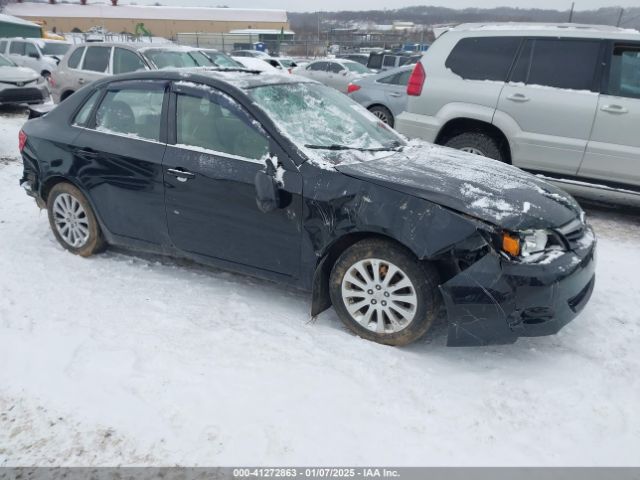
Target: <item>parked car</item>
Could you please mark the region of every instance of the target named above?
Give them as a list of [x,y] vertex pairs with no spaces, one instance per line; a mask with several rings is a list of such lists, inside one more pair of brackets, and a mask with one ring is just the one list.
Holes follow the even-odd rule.
[[142,72],[102,79],[77,92],[44,116],[27,122],[18,136],[24,167],[21,185],[47,210],[53,234],[63,247],[75,254],[87,257],[110,245],[164,252],[284,283],[312,292],[312,316],[333,305],[346,326],[362,337],[389,345],[404,345],[426,333],[443,306],[449,318],[449,345],[473,345],[514,342],[518,337],[553,334],[578,314],[588,301],[594,285],[595,239],[579,205],[569,195],[530,174],[503,163],[424,143],[407,144],[402,137],[352,100],[333,89],[301,77],[247,72],[183,71],[169,70]]
[[347,54],[344,54],[338,55],[338,58],[357,62],[363,65],[363,66],[367,66],[367,65],[369,58],[369,54],[361,53],[351,53]]
[[242,64],[234,60],[226,54],[215,49],[198,49],[205,55],[210,59],[213,66],[224,68],[243,68]]
[[19,104],[23,103],[32,104],[38,104],[50,99],[45,79],[32,69],[16,65],[12,60],[1,54],[0,55],[0,104]]
[[347,91],[351,98],[366,108],[385,123],[392,127],[395,123],[395,117],[406,109],[407,99],[407,84],[413,69],[413,66],[406,66],[390,70],[374,75],[370,75],[354,81],[348,85]]
[[640,187],[640,138],[632,127],[640,122],[640,33],[607,26],[518,24],[478,25],[470,24],[453,28],[435,42],[416,66],[408,85],[409,100],[406,112],[397,117],[396,127],[401,133],[503,161],[553,178],[567,184],[577,181],[612,186]]
[[0,54],[4,54],[13,61],[16,65],[33,69],[44,77],[48,77],[56,68],[61,59],[71,47],[71,43],[55,40],[27,38],[10,38],[8,39],[0,39]]
[[57,103],[65,99],[83,86],[93,81],[109,76],[142,70],[170,68],[187,68],[215,66],[214,62],[202,52],[195,48],[166,45],[151,46],[147,43],[101,43],[79,44],[70,50],[60,63],[59,67],[50,78],[50,83],[53,99]]
[[284,70],[290,73],[292,72],[292,70],[298,66],[297,62],[294,59],[281,57],[271,57],[269,58],[264,58],[263,60],[272,66],[279,69]]
[[303,67],[294,68],[291,73],[313,79],[338,90],[346,94],[348,85],[355,80],[371,73],[366,67],[357,62],[341,59],[326,59],[312,62]]
[[246,68],[255,71],[277,74],[283,74],[282,68],[281,70],[273,66],[269,63],[260,58],[250,57],[232,57],[234,61],[238,62]]
[[422,58],[422,54],[399,53],[383,52],[372,52],[369,56],[366,66],[371,70],[378,72],[397,68],[406,65],[414,65]]
[[265,52],[257,50],[252,50],[238,49],[231,52],[231,57],[240,57],[263,58],[272,58],[269,54]]

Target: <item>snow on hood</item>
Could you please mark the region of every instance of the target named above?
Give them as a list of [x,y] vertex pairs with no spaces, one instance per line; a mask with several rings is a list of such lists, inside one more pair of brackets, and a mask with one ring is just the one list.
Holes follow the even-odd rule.
[[0,82],[30,82],[38,79],[39,74],[30,68],[10,66],[4,66],[0,68]]
[[420,142],[413,142],[401,151],[381,159],[372,160],[367,162],[339,165],[335,167],[341,173],[437,203],[441,205],[472,216],[509,230],[520,230],[534,228],[554,228],[565,224],[579,216],[581,211],[580,207],[570,195],[542,180],[515,167],[497,161],[451,149]]

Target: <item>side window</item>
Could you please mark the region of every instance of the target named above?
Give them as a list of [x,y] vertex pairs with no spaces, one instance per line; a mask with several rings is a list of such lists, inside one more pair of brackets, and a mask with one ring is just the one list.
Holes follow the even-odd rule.
[[67,62],[68,67],[74,69],[78,68],[84,52],[85,48],[85,47],[75,49],[72,54],[70,56]]
[[39,58],[40,56],[39,52],[35,45],[34,45],[30,43],[26,43],[25,46],[25,54],[33,58]]
[[82,126],[86,126],[93,108],[99,97],[101,92],[100,90],[96,90],[93,94],[92,93],[78,112],[75,117],[73,121],[73,125]]
[[7,42],[8,41],[0,41],[0,54],[4,54],[6,50]]
[[10,45],[10,49],[9,53],[12,54],[21,55],[25,55],[25,44],[24,42],[16,41],[12,41]]
[[150,140],[159,141],[164,93],[164,88],[125,88],[118,90],[111,90],[107,92],[96,112],[96,129],[108,133],[115,133]]
[[396,85],[397,83],[398,85],[397,80],[400,74],[395,74],[389,75],[385,77],[381,78],[376,81],[379,83]]
[[533,85],[537,85],[576,90],[594,90],[594,79],[600,54],[601,42],[597,40],[557,39],[529,39],[526,43],[515,67],[512,81]]
[[327,62],[317,62],[310,64],[307,68],[308,70],[315,71],[325,71],[327,68]]
[[119,74],[137,71],[141,70],[145,70],[145,64],[136,53],[126,49],[116,47],[114,50],[113,63],[113,74]]
[[195,147],[225,154],[234,155],[257,160],[264,156],[269,151],[269,142],[267,138],[256,126],[254,120],[231,99],[223,94],[212,94],[210,98],[206,98],[179,93],[177,99],[177,111],[176,132],[177,144]]
[[479,37],[475,38],[465,38],[458,42],[444,64],[456,74],[465,79],[474,80],[482,80],[505,81],[508,74],[521,41],[521,37]]
[[111,47],[89,47],[88,46],[83,65],[83,70],[93,71],[103,73],[107,71],[111,51]]
[[395,67],[396,57],[394,56],[388,55],[383,57],[383,66],[388,67]]
[[626,46],[616,45],[613,51],[611,62],[609,77],[609,87],[607,93],[611,95],[633,98],[640,98],[640,45],[632,46]]
[[407,86],[410,77],[412,72],[412,70],[408,70],[404,72],[402,72],[397,75],[396,84],[403,86]]
[[339,64],[334,62],[330,62],[329,64],[328,62],[328,71],[331,73],[340,73],[344,68],[343,66]]

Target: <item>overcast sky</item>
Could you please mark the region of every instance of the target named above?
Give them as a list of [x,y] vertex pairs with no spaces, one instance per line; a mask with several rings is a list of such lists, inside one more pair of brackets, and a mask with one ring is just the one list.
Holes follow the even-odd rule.
[[[417,5],[433,5],[454,8],[481,7],[486,8],[501,6],[508,6],[524,8],[546,8],[560,10],[568,10],[572,4],[571,0],[476,0],[430,0],[426,1],[412,0],[306,0],[159,0],[163,5],[214,6],[223,5],[240,8],[262,8],[285,9],[289,11],[346,10],[362,10],[392,8]],[[607,6],[618,5],[624,7],[640,7],[640,0],[576,0],[576,10],[587,10]],[[154,3],[158,0],[122,0],[122,3]]]

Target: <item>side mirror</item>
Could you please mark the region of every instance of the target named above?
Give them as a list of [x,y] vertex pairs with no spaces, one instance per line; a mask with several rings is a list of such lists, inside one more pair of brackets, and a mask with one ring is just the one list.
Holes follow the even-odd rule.
[[39,54],[35,52],[32,52],[28,54],[28,56],[35,59],[39,59],[40,57],[40,55]]
[[254,182],[256,191],[256,199],[258,208],[264,213],[271,212],[279,207],[279,195],[278,184],[272,172],[269,172],[269,167],[266,168],[268,169],[257,171]]
[[348,73],[348,71],[346,70],[344,70],[340,73],[344,76],[346,76]]

